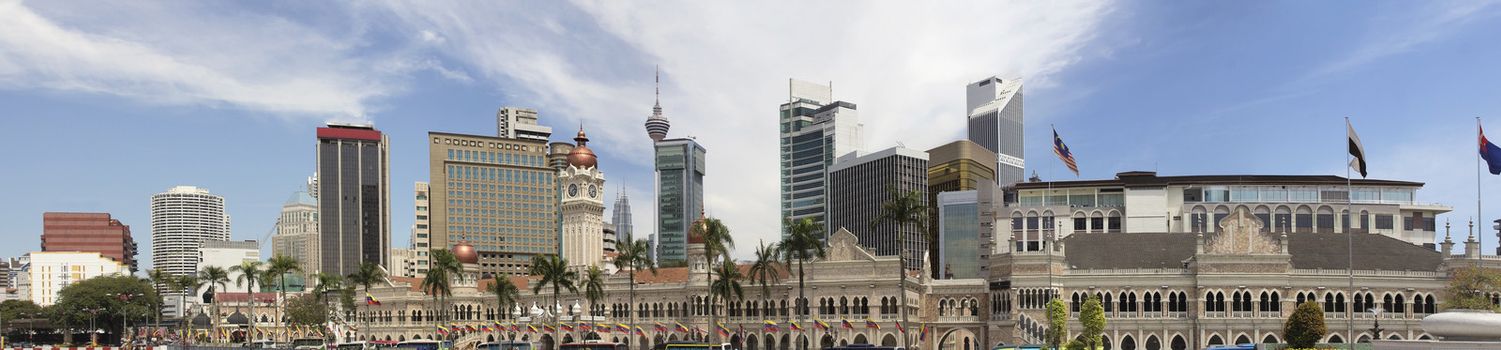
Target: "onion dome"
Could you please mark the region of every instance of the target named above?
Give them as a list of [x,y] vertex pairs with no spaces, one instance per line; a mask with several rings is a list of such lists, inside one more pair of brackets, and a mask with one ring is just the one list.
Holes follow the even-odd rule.
[[658,71],[656,95],[657,99],[654,105],[652,115],[648,117],[644,125],[650,138],[655,142],[659,142],[665,138],[670,127],[670,123],[662,114],[662,108],[660,104],[660,80]]
[[232,315],[228,316],[226,322],[235,325],[247,325],[249,322],[249,318],[237,310]]
[[478,264],[478,254],[474,247],[470,244],[461,242],[462,243],[455,244],[452,251],[458,261],[463,264]]
[[589,168],[597,166],[597,156],[586,145],[588,139],[582,127],[581,127],[575,139],[577,145],[567,156],[568,163],[579,168]]
[[707,217],[701,207],[700,217],[689,225],[688,244],[702,244],[706,243],[704,233],[708,228],[706,222]]

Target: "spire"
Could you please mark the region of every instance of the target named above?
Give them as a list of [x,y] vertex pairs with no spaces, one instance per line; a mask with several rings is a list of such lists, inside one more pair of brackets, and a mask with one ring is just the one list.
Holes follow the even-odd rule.
[[660,67],[659,64],[656,68],[655,79],[655,94],[654,115],[661,115],[660,98]]
[[644,124],[649,136],[654,142],[658,142],[665,138],[670,127],[670,123],[662,114],[662,108],[660,104],[660,67],[658,66],[656,71],[655,80],[656,83],[655,88],[656,100],[652,109],[652,115],[648,117]]

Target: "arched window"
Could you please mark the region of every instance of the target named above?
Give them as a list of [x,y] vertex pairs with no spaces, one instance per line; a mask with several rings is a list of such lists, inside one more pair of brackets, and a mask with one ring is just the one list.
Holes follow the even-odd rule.
[[1394,299],[1394,303],[1395,309],[1392,309],[1392,312],[1399,314],[1405,313],[1406,307],[1405,299],[1404,295],[1399,293],[1395,295]]
[[1074,292],[1071,297],[1070,311],[1075,313],[1080,312],[1081,303],[1082,303],[1081,297],[1078,292]]

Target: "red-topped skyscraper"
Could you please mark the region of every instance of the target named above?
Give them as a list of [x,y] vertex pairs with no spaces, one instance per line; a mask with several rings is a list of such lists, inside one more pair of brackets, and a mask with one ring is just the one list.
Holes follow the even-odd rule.
[[54,252],[76,251],[81,252],[95,252],[129,266],[131,271],[137,271],[136,252],[137,246],[131,235],[130,227],[113,218],[107,213],[48,212],[43,214],[43,233],[41,237],[41,251]]
[[341,276],[355,273],[363,262],[375,262],[389,270],[390,222],[388,138],[372,126],[331,124],[317,129],[318,202],[319,216],[320,272]]

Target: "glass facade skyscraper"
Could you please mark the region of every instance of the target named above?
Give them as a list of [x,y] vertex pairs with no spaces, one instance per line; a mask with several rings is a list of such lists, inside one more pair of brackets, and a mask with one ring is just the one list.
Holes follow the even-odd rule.
[[1022,83],[1020,79],[1003,80],[994,76],[967,85],[966,108],[968,119],[968,139],[997,154],[998,159],[996,169],[998,183],[1004,187],[1024,180],[1025,172],[1023,132],[1024,123]]
[[937,244],[941,253],[935,256],[939,267],[938,274],[943,278],[981,278],[980,273],[980,249],[982,245],[980,239],[980,209],[978,201],[978,191],[974,190],[944,192],[937,195],[937,210],[939,218],[934,226],[938,227]]
[[677,266],[687,262],[686,241],[689,224],[699,219],[703,212],[703,177],[705,173],[705,162],[706,150],[693,139],[667,139],[655,143],[655,169],[657,173],[658,189],[657,217],[658,239],[657,244],[659,264],[663,266]]
[[355,272],[364,262],[373,262],[389,269],[390,230],[388,141],[386,135],[370,126],[331,125],[317,130],[318,148],[318,191],[320,258],[320,272],[343,276]]
[[[831,90],[829,86],[789,79],[789,90],[788,101],[780,106],[780,217],[784,219],[797,220],[809,218],[821,224],[826,222],[827,170],[836,158],[859,150],[862,143],[863,125],[859,123],[855,104],[841,101],[831,101]],[[783,237],[787,235],[785,220],[782,231]]]

